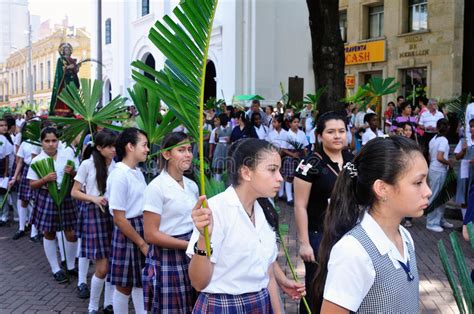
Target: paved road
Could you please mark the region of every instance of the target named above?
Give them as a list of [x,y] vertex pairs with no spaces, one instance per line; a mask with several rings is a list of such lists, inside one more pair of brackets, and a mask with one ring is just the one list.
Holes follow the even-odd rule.
[[[13,226],[0,228],[0,313],[87,313],[87,300],[81,300],[77,298],[75,289],[77,282],[75,278],[72,283],[60,285],[54,282],[41,245],[30,242],[27,237],[12,242],[11,238],[17,225]],[[438,239],[447,239],[448,233],[437,234],[427,231],[424,227],[424,218],[414,221],[414,227],[410,230],[415,242],[420,275],[420,307],[423,313],[457,313],[457,309],[437,255],[436,246]],[[290,225],[289,233],[287,241],[293,261],[301,278],[304,274],[304,267],[302,262],[297,256],[296,234],[292,210],[282,205],[282,221]],[[474,255],[467,245],[463,244],[469,264],[472,268],[474,264]],[[288,313],[297,313],[297,304],[291,301],[284,301]],[[279,260],[286,270],[283,253],[281,253]],[[89,273],[93,272],[92,266]],[[456,222],[457,226],[461,222]]]

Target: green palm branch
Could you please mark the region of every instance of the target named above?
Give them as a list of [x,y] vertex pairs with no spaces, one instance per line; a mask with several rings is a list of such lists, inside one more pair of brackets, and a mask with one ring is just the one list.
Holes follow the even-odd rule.
[[98,109],[97,106],[100,100],[102,89],[104,83],[100,80],[96,80],[91,84],[91,80],[87,79],[81,79],[81,87],[79,90],[73,82],[66,86],[58,97],[72,109],[76,115],[80,115],[82,118],[68,117],[61,117],[53,116],[48,119],[63,127],[61,139],[70,145],[78,135],[82,134],[81,139],[78,145],[78,151],[81,151],[81,147],[86,134],[85,130],[89,130],[91,136],[98,125],[112,130],[121,131],[123,128],[111,124],[111,120],[122,120],[125,118],[117,118],[125,112],[124,103],[125,99],[119,96],[116,97],[107,104]]
[[205,104],[204,108],[205,110],[218,109],[221,104],[225,102],[225,100],[223,99],[217,99],[214,97],[209,97]]
[[385,95],[396,93],[400,86],[400,82],[394,82],[395,78],[391,77],[384,79],[377,77],[372,77],[366,85],[362,89],[366,91],[368,100],[369,103],[374,101],[376,108],[376,112],[379,117],[381,117],[381,97]]
[[30,120],[25,126],[22,131],[22,138],[26,140],[25,141],[29,143],[37,146],[41,146],[40,133],[41,135],[41,121],[39,120]]
[[[149,32],[149,39],[164,55],[166,59],[163,70],[157,71],[140,61],[131,62],[136,69],[131,71],[134,80],[146,88],[154,90],[160,98],[174,114],[181,124],[185,126],[192,138],[199,139],[201,194],[205,194],[204,173],[203,121],[204,105],[204,86],[207,60],[212,28],[218,0],[186,0],[180,2],[173,11],[174,19],[165,14],[162,20],[158,20]],[[205,234],[207,251],[210,256],[210,242],[206,227]],[[152,75],[154,79],[147,78],[142,71]]]
[[458,97],[453,99],[446,102],[444,102],[444,106],[447,111],[450,112],[455,113],[459,120],[460,121],[465,125],[466,125],[465,116],[466,109],[468,104],[470,103],[471,97],[471,93],[467,93],[469,94],[464,94]]
[[[160,100],[156,92],[153,90],[145,88],[139,84],[135,84],[133,90],[128,88],[128,92],[139,114],[136,120],[138,127],[147,133],[149,144],[158,144],[166,134],[170,133],[175,128],[179,126],[179,121],[175,117],[172,111],[168,111],[164,116],[161,115],[160,110]],[[157,121],[161,118],[161,123],[157,127]]]
[[327,90],[327,86],[324,86],[317,89],[315,94],[308,94],[304,97],[303,102],[305,104],[312,104],[312,110],[315,112],[317,109],[318,104],[321,97],[326,91]]

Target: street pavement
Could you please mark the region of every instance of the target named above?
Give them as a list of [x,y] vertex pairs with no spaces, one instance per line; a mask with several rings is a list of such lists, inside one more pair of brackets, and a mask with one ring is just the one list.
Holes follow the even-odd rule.
[[[10,239],[18,226],[14,223],[11,227],[0,227],[0,314],[7,313],[87,313],[88,300],[82,300],[77,297],[76,292],[77,279],[73,278],[72,282],[68,284],[57,284],[52,277],[50,269],[43,252],[42,244],[33,243],[26,237],[14,241]],[[458,311],[447,280],[438,257],[436,244],[439,239],[443,239],[449,248],[448,231],[439,234],[428,231],[424,228],[424,218],[414,219],[414,225],[410,231],[415,243],[420,279],[420,308],[422,313],[458,313]],[[296,228],[294,222],[293,210],[281,202],[281,223],[289,223],[289,233],[286,241],[294,264],[301,279],[304,275],[304,266],[302,261],[298,256],[298,250],[296,238]],[[472,249],[464,242],[463,247],[470,269],[474,264],[474,255]],[[284,302],[287,313],[298,313],[298,304],[285,298]],[[284,254],[280,252],[279,261],[286,273],[290,276],[290,272],[286,265]],[[91,266],[89,270],[89,281],[95,267]],[[460,221],[454,221],[456,226],[460,226]]]

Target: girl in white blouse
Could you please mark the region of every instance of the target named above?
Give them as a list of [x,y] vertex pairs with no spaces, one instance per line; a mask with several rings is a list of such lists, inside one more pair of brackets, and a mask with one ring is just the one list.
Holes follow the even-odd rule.
[[[256,139],[244,139],[235,143],[230,147],[229,154],[232,164],[229,168],[229,175],[233,185],[208,201],[209,208],[201,208],[204,197],[200,198],[193,211],[192,215],[195,227],[186,252],[191,258],[189,273],[194,288],[201,292],[194,308],[194,313],[263,313],[280,312],[278,284],[288,293],[294,297],[298,297],[305,287],[285,278],[276,262],[278,252],[275,231],[278,226],[278,215],[272,206],[264,206],[278,191],[283,178],[280,173],[281,159],[276,147],[265,141]],[[208,226],[211,239],[211,257],[205,256],[204,226]]]
[[419,313],[419,280],[413,241],[408,231],[400,224],[404,217],[420,217],[427,206],[431,191],[427,184],[428,166],[416,142],[401,136],[394,136],[386,139],[377,138],[370,141],[364,146],[352,163],[346,163],[336,182],[325,220],[325,227],[319,253],[319,265],[314,282],[315,300],[315,313]]
[[113,228],[113,219],[108,210],[107,206],[108,202],[105,196],[107,186],[106,184],[108,175],[115,166],[113,159],[115,156],[115,145],[116,135],[109,131],[104,130],[96,134],[93,142],[91,157],[83,161],[77,172],[71,194],[74,199],[81,201],[81,208],[79,212],[81,224],[78,226],[81,239],[80,252],[80,257],[90,259],[95,261],[95,273],[91,280],[90,300],[88,309],[90,313],[98,310],[99,306],[99,301],[105,284],[104,301],[104,312],[111,313],[113,288],[109,283],[105,283],[105,279],[108,269],[109,258],[111,247],[111,240]]
[[143,212],[145,239],[150,245],[143,274],[143,282],[145,301],[145,308],[155,313],[191,313],[195,300],[195,294],[188,275],[189,259],[186,255],[186,250],[193,228],[191,212],[198,199],[198,185],[183,174],[191,168],[193,155],[189,137],[185,133],[175,132],[166,135],[162,142],[161,149],[174,148],[165,151],[160,155],[162,169],[160,175],[150,182],[145,191]]
[[142,212],[143,206],[143,194],[146,187],[146,180],[137,163],[146,161],[149,150],[146,134],[137,128],[126,128],[117,138],[115,146],[119,161],[107,179],[107,197],[109,205],[109,211],[113,216],[114,226],[108,276],[110,283],[116,287],[113,297],[113,307],[114,313],[128,313],[128,304],[131,293],[136,313],[145,313],[143,299],[143,294],[141,272],[145,264],[145,257],[148,252],[148,244],[144,241]]

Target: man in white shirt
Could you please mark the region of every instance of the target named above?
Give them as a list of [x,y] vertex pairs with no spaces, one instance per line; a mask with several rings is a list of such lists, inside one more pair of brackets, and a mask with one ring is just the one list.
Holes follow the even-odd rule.
[[384,137],[384,133],[378,129],[378,118],[376,114],[374,113],[367,113],[365,116],[364,120],[368,123],[369,127],[367,128],[362,136],[362,145],[364,145],[369,141],[375,138],[380,137]]
[[438,110],[437,102],[435,99],[431,99],[428,101],[427,108],[428,110],[422,113],[420,117],[419,123],[419,127],[424,130],[424,134],[421,139],[423,151],[425,157],[428,162],[429,158],[428,146],[431,139],[435,136],[437,132],[436,125],[439,119],[444,118],[444,114]]

